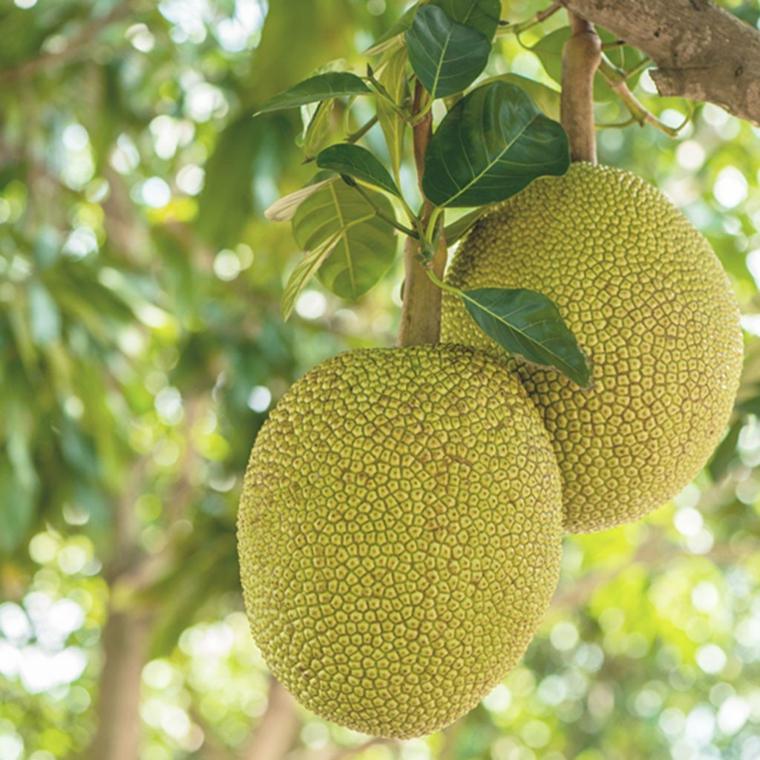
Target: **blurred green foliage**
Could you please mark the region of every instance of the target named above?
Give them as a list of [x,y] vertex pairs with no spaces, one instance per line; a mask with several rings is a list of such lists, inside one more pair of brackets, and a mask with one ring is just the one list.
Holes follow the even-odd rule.
[[[140,727],[144,759],[248,757],[251,737],[267,730],[267,672],[247,632],[238,588],[234,523],[240,479],[252,441],[270,406],[307,367],[345,348],[392,344],[401,276],[398,266],[356,304],[340,301],[314,284],[297,299],[295,316],[284,325],[278,309],[283,283],[299,257],[289,229],[263,219],[265,206],[308,181],[314,169],[301,163],[298,112],[250,118],[257,105],[337,57],[360,67],[360,55],[404,10],[401,0],[320,0],[314,3],[255,0],[15,0],[0,2],[0,526],[0,758],[40,760],[73,757],[87,748],[99,719],[99,685],[107,618],[148,620],[148,635],[136,677],[141,696]],[[760,172],[758,129],[706,104],[674,141],[651,127],[599,130],[601,159],[641,174],[664,190],[709,238],[733,280],[746,317],[748,369],[732,429],[709,467],[683,494],[639,525],[567,540],[562,584],[554,606],[525,660],[473,713],[442,734],[401,744],[379,743],[355,752],[363,760],[543,760],[622,758],[759,758],[760,752],[760,462],[759,386]],[[558,15],[520,36],[501,36],[486,74],[531,79],[549,110],[556,86],[531,48],[565,23]],[[292,758],[337,758],[367,740],[299,710]],[[658,98],[646,72],[636,86],[638,96],[667,125],[679,125],[692,108],[680,100]],[[503,17],[520,22],[547,5],[533,0],[503,2]],[[596,114],[602,125],[626,120],[625,107],[605,94]],[[341,112],[327,128],[336,139],[362,122]],[[755,26],[760,15],[755,2],[722,3]],[[381,155],[386,148],[378,126],[366,138]],[[413,194],[410,166],[403,164],[400,179]]]

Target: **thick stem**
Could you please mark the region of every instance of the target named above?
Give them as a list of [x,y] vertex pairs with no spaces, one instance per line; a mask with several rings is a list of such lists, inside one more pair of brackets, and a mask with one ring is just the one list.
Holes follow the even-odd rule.
[[[428,278],[421,254],[421,242],[408,237],[405,246],[405,275],[403,303],[399,333],[399,345],[403,346],[433,344],[438,343],[440,328],[441,290]],[[424,174],[424,160],[427,147],[432,131],[432,114],[428,112],[424,119],[415,125],[413,130],[414,154],[420,188]],[[437,247],[429,266],[438,277],[442,277],[446,261],[447,250],[445,240],[441,233]],[[413,113],[419,113],[422,106],[424,91],[418,82],[415,88]],[[433,210],[432,204],[425,199],[421,217],[422,229],[426,228]]]
[[601,59],[601,41],[592,24],[569,12],[572,34],[565,46],[563,53],[563,74],[561,104],[561,122],[568,135],[572,160],[596,163],[596,147],[593,105],[593,91],[594,77]]

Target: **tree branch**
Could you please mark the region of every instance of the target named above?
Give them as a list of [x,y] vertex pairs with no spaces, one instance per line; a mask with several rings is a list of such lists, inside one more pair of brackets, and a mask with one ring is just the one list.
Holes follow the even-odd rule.
[[561,0],[569,10],[607,29],[648,55],[658,67],[651,74],[662,96],[679,96],[694,100],[711,102],[721,106],[734,115],[760,124],[760,33],[752,27],[706,0]]
[[[405,276],[403,302],[399,335],[399,344],[405,346],[438,343],[440,328],[441,290],[428,279],[426,268],[421,260],[421,242],[408,237],[405,246]],[[422,189],[425,153],[432,131],[432,113],[428,110],[424,118],[415,124],[413,131],[414,154],[420,188]],[[445,267],[447,250],[444,237],[441,233],[438,247],[430,264],[432,271],[440,278]],[[417,81],[414,94],[413,114],[418,114],[423,108],[422,104],[424,93],[422,86]],[[434,206],[425,199],[422,216],[422,225],[426,227]]]
[[569,11],[569,17],[572,33],[564,47],[561,104],[561,122],[568,135],[572,160],[596,163],[596,142],[593,91],[594,77],[601,58],[601,41],[592,24]]

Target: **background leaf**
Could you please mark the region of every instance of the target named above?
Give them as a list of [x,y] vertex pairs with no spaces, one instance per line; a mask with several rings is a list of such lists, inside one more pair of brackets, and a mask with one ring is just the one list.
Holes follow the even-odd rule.
[[409,59],[416,75],[433,98],[445,97],[460,92],[473,82],[486,66],[491,47],[488,39],[479,31],[451,20],[444,11],[434,5],[427,5],[418,11],[406,36]]
[[327,72],[305,80],[268,101],[257,110],[256,115],[293,108],[339,96],[364,95],[369,94],[370,90],[358,76],[347,72]]
[[386,169],[374,155],[367,149],[357,145],[345,143],[331,146],[322,151],[317,157],[317,164],[320,168],[334,171],[340,174],[345,174],[356,179],[381,188],[394,195],[401,197],[400,192],[394,181]]
[[495,82],[478,88],[458,102],[448,113],[431,140],[426,154],[423,187],[428,199],[440,206],[478,206],[503,200],[517,193],[537,177],[563,174],[569,168],[569,152],[566,134],[560,125],[544,116],[525,93],[513,84]]
[[482,288],[463,292],[462,298],[469,313],[486,334],[510,352],[534,364],[554,367],[582,387],[588,387],[591,377],[591,370],[586,357],[578,345],[576,338],[566,325],[556,305],[546,295],[525,289]]
[[365,191],[372,201],[374,207],[355,189],[342,182],[330,184],[305,200],[299,207],[293,220],[293,230],[297,243],[306,251],[313,251],[335,236],[339,238],[331,254],[319,270],[320,281],[330,290],[345,299],[356,299],[374,285],[390,267],[395,256],[396,238],[394,228],[377,216],[376,207],[389,217],[395,216],[392,204],[383,194],[369,190]]

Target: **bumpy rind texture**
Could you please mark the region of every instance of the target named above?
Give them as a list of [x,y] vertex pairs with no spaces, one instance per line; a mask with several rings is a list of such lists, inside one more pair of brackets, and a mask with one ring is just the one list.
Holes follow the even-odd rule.
[[[483,287],[528,288],[552,297],[593,364],[593,389],[584,391],[555,371],[533,367],[520,360],[512,361],[553,437],[562,475],[566,530],[577,532],[596,531],[638,518],[675,495],[702,468],[724,431],[738,386],[743,351],[738,308],[727,278],[708,243],[660,192],[633,174],[608,167],[574,164],[565,177],[539,179],[476,226],[455,255],[447,282],[463,289]],[[457,298],[444,298],[442,332],[443,340],[496,351],[502,350],[476,327]]]
[[278,404],[257,438],[246,475],[238,522],[242,584],[253,635],[274,675],[307,707],[328,720],[372,735],[405,738],[436,731],[470,710],[519,661],[549,602],[558,578],[562,527],[560,476],[548,435],[518,380],[493,359],[463,347],[360,350],[322,363],[297,382]]

